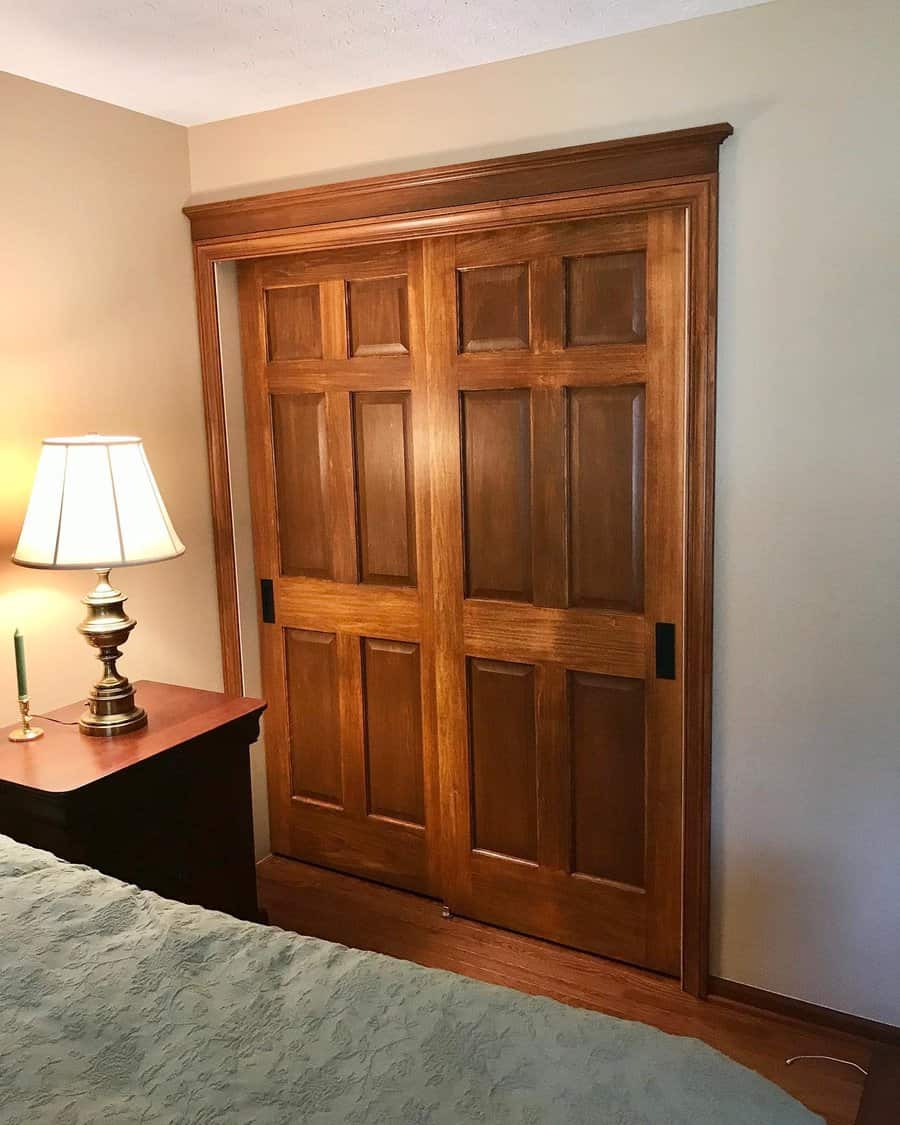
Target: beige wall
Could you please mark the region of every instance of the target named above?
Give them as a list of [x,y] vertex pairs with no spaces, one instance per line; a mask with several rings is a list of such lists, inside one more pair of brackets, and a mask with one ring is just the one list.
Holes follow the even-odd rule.
[[[0,558],[6,560],[14,549],[43,436],[91,431],[137,433],[142,438],[175,526],[187,546],[186,555],[172,562],[113,571],[139,624],[127,646],[121,669],[133,679],[148,678],[209,688],[222,686],[189,234],[181,209],[189,188],[186,134],[182,128],[5,74],[0,74],[0,113],[3,143],[0,208],[3,219],[3,276],[0,303]],[[0,562],[0,722],[11,722],[16,714],[11,635],[16,625],[25,632],[33,706],[38,712],[82,698],[100,669],[75,627],[85,612],[78,600],[92,584],[91,572],[41,572]]]
[[219,198],[373,173],[725,120],[737,127],[723,151],[722,172],[714,788],[713,971],[730,978],[871,1017],[900,1023],[900,719],[898,715],[898,441],[897,225],[898,9],[895,0],[777,0],[773,4],[521,59],[190,129],[192,190],[196,199]]

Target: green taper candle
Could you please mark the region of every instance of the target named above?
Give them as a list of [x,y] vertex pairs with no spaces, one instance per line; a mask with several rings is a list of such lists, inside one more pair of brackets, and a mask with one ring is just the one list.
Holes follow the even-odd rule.
[[18,691],[19,697],[23,697],[28,695],[26,668],[24,646],[24,638],[20,631],[16,629],[14,635],[14,643]]

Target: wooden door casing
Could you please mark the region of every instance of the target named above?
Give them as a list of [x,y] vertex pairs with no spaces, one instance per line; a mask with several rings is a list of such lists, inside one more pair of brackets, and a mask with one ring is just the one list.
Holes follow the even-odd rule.
[[259,577],[273,581],[275,622],[261,624],[262,675],[270,703],[267,726],[272,844],[275,851],[424,893],[437,893],[437,802],[434,745],[434,667],[428,606],[431,596],[429,461],[421,384],[423,367],[422,250],[417,242],[326,252],[242,263],[239,270],[242,343],[256,569]]
[[[223,381],[224,365],[218,320],[217,269],[223,263],[350,246],[375,246],[395,239],[416,239],[663,208],[679,208],[687,217],[689,256],[686,292],[690,332],[687,349],[685,488],[686,555],[683,678],[685,743],[682,818],[682,988],[697,998],[709,992],[709,881],[715,405],[718,175],[719,147],[733,132],[731,124],[718,123],[670,132],[454,165],[187,207],[193,241],[200,351],[224,674],[227,690],[240,695],[243,681],[237,563]],[[278,792],[279,764],[268,754],[269,792]]]
[[[429,322],[428,391],[430,432],[439,437],[444,456],[432,459],[436,676],[444,858],[442,894],[451,911],[676,974],[680,967],[684,578],[684,457],[686,350],[686,223],[683,209],[662,209],[629,215],[460,235],[425,242],[427,308],[441,313]],[[675,625],[677,680],[655,676],[654,627],[659,620]]]

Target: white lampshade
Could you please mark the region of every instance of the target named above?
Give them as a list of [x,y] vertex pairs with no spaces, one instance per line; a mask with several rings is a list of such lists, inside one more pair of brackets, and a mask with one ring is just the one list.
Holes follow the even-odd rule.
[[99,569],[161,561],[181,555],[185,550],[172,525],[146,457],[141,440],[137,437],[87,435],[44,439],[30,501],[12,562],[28,567],[70,569]]

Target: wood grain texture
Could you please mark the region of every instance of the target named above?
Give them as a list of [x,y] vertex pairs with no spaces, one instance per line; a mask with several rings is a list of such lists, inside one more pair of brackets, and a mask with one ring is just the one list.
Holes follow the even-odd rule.
[[290,721],[291,795],[330,804],[340,808],[343,804],[340,719],[338,703],[338,675],[337,638],[336,634],[309,630],[287,629],[284,633],[286,657],[287,693]]
[[537,781],[535,735],[535,697],[534,668],[525,664],[469,659],[468,666],[471,763],[471,788],[473,803],[473,847],[532,862],[537,860]]
[[[432,536],[428,532],[432,522],[432,449],[428,387],[429,371],[427,341],[428,333],[424,243],[416,242],[407,246],[408,299],[410,322],[410,365],[412,378],[417,391],[412,397],[410,414],[412,447],[415,519],[419,532],[416,536],[416,576],[420,604],[435,605],[435,583]],[[433,612],[421,615],[418,650],[421,694],[423,801],[426,828],[425,839],[426,886],[432,894],[437,894],[441,885],[443,804],[440,786],[440,765],[438,756],[437,665],[435,637],[437,626]]]
[[326,223],[361,220],[370,216],[469,206],[484,202],[667,179],[683,179],[717,172],[719,146],[734,130],[726,123],[467,163],[215,203],[184,207],[195,242]]
[[788,997],[748,985],[711,975],[709,979],[708,995],[807,1023],[894,1047],[900,1047],[900,1027],[818,1005],[792,997]]
[[546,662],[535,665],[536,696],[535,709],[538,784],[538,860],[542,867],[566,873],[571,872],[573,776],[568,716],[570,712],[569,691],[570,673],[559,663]]
[[531,566],[533,577],[533,603],[538,606],[563,608],[569,605],[568,589],[569,553],[567,549],[569,518],[567,497],[569,476],[567,461],[568,434],[567,397],[564,388],[540,386],[531,391],[531,418],[532,466],[530,486],[531,515],[534,523]]
[[640,613],[644,606],[644,387],[630,386],[572,388],[568,394],[570,509],[570,604]]
[[[543,303],[544,315],[535,318],[534,352],[464,354],[459,357],[456,366],[461,389],[499,389],[513,385],[519,387],[564,389],[568,387],[629,384],[645,379],[647,370],[646,349],[643,344],[614,344],[561,351],[560,334],[548,321],[557,318],[562,327],[562,310],[552,310],[553,298],[549,293]],[[558,305],[562,305],[562,275],[560,270],[556,271]]]
[[[645,395],[645,569],[644,614],[646,622],[671,622],[676,628],[676,668],[683,668],[684,606],[685,588],[684,467],[687,456],[684,427],[686,385],[687,303],[685,280],[687,269],[686,216],[682,207],[656,211],[648,217],[647,296],[648,374]],[[656,906],[647,919],[647,962],[667,966],[669,972],[677,972],[683,960],[681,925],[682,903],[682,868],[674,858],[682,853],[684,832],[688,822],[684,802],[683,780],[689,735],[684,726],[685,687],[683,677],[669,680],[650,674],[645,685],[646,727],[646,892]]]
[[0,732],[0,781],[50,793],[68,793],[143,762],[209,730],[248,716],[259,716],[266,707],[265,701],[142,680],[135,682],[136,696],[152,720],[146,728],[108,739],[95,739],[81,734],[76,725],[84,705],[81,701],[49,712],[44,738],[36,743],[22,744],[8,742],[7,736],[19,723],[5,727]]
[[329,497],[328,532],[332,557],[331,577],[342,583],[354,583],[358,581],[357,501],[353,444],[352,401],[350,392],[330,390],[326,393],[327,470],[327,488]]
[[583,255],[598,251],[606,254],[639,251],[647,244],[647,215],[638,212],[627,216],[601,217],[558,223],[551,227],[537,223],[517,226],[504,231],[484,231],[462,234],[457,238],[457,263],[462,268],[474,266],[487,259],[499,263],[520,263],[524,261],[554,261],[564,268],[564,260],[571,255]]
[[513,651],[529,662],[554,661],[587,671],[613,675],[643,677],[647,669],[648,647],[646,627],[640,618],[633,615],[606,614],[588,611],[526,606],[519,608],[512,604],[468,598],[463,609],[463,621],[466,651],[473,655],[499,659]]
[[407,279],[402,276],[352,280],[347,283],[347,303],[349,322],[350,356],[408,354],[409,342]]
[[[518,197],[495,203],[489,202],[467,206],[310,225],[264,233],[251,233],[195,243],[195,249],[202,260],[217,261],[258,259],[262,261],[286,255],[339,249],[343,251],[349,246],[364,248],[399,240],[462,235],[489,229],[514,229],[541,222],[595,218],[599,214],[626,214],[661,207],[686,205],[696,191],[715,179],[715,172],[682,179],[677,177],[628,186],[605,186],[545,195]],[[381,276],[384,268],[374,272]]]
[[471,391],[462,395],[462,439],[464,447],[464,549],[466,564],[466,594],[471,597],[490,597],[531,601],[532,583],[531,482],[531,436],[530,395],[524,390]]
[[[340,297],[339,304],[344,305],[346,300],[346,288],[349,280],[382,279],[388,275],[399,278],[407,272],[407,248],[401,242],[380,246],[376,254],[367,246],[342,245],[337,253],[332,249],[299,254],[295,253],[284,253],[275,258],[258,263],[261,284],[267,289],[283,286],[318,284],[329,286]],[[346,348],[342,354],[346,359]]]
[[368,814],[421,826],[425,825],[424,779],[422,737],[422,712],[419,646],[411,643],[365,638],[363,643],[364,663],[367,798],[366,809]]
[[458,271],[459,347],[460,352],[484,352],[527,349],[530,344],[530,299],[529,272],[527,264],[518,263],[510,265],[488,266]]
[[308,856],[308,862],[336,871],[367,878],[376,882],[422,894],[428,893],[429,883],[426,830],[419,826],[372,816],[360,819],[328,806],[296,801],[292,813],[285,821],[286,837],[284,849],[288,854]]
[[215,263],[195,249],[194,262],[201,375],[208,470],[209,474],[214,554],[222,661],[223,685],[230,694],[239,695],[243,693],[243,678],[232,500],[218,314]]
[[643,1021],[668,1033],[696,1037],[781,1086],[832,1125],[854,1125],[864,1080],[853,1068],[829,1064],[785,1065],[786,1058],[799,1053],[835,1055],[868,1066],[872,1055],[871,1040],[725,999],[701,1000],[683,991],[675,980],[549,943],[457,917],[443,918],[440,903],[316,868],[272,857],[258,865],[260,897],[275,925],[438,968],[626,1019]]
[[273,395],[271,401],[271,421],[275,466],[277,523],[279,536],[280,572],[287,575],[329,576],[332,570],[332,554],[329,517],[328,453],[324,394],[301,394]]
[[412,460],[410,392],[356,392],[353,397],[353,422],[356,480],[357,521],[359,538],[360,580],[365,583],[412,585],[416,584],[416,539],[413,465]]
[[[323,338],[322,355],[313,361],[300,359],[293,362],[320,367],[323,361],[336,361],[339,370],[348,355],[348,314],[346,294],[346,284],[342,278],[332,276],[324,279],[318,286],[321,300],[322,318],[322,334]],[[274,362],[270,356],[270,365]]]
[[318,285],[307,285],[265,289],[267,355],[268,361],[279,360],[319,358],[323,355],[321,305]]
[[595,676],[580,672],[569,674],[572,776],[572,870],[577,873],[639,887],[644,886],[645,858],[645,713],[643,681]]
[[326,391],[365,392],[409,390],[411,386],[409,360],[399,356],[375,356],[357,360],[290,361],[270,364],[267,370],[267,384],[272,394],[319,393]]
[[566,338],[568,346],[576,347],[612,343],[639,343],[646,339],[646,257],[643,249],[622,253],[584,254],[566,259]]
[[715,380],[717,304],[718,178],[711,178],[705,190],[691,197],[686,206],[689,237],[689,326],[686,401],[685,531],[686,547],[684,668],[686,754],[684,772],[682,951],[682,979],[685,989],[696,996],[705,997],[709,973],[710,885],[710,799],[712,764],[713,587],[715,464]]
[[432,239],[422,244],[423,303],[429,343],[423,357],[426,391],[426,421],[431,441],[431,551],[433,574],[431,626],[434,648],[434,693],[437,722],[435,748],[438,767],[437,789],[442,802],[441,832],[440,893],[443,897],[454,894],[465,878],[454,843],[471,841],[466,671],[463,638],[464,563],[460,540],[463,517],[459,431],[459,393],[454,374],[457,344],[455,265],[453,239]]
[[367,813],[367,781],[364,671],[361,639],[352,633],[340,632],[337,636],[337,665],[339,676],[335,691],[339,715],[339,752],[343,785],[343,812],[358,822],[363,821]]
[[333,631],[354,632],[359,635],[394,636],[403,640],[418,640],[422,625],[421,603],[417,592],[411,588],[383,588],[299,578],[283,578],[275,583],[276,613],[279,620],[294,622],[297,627],[314,627],[316,622],[325,624]]

